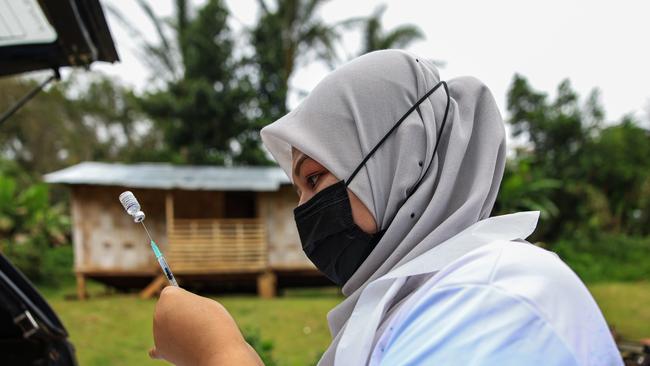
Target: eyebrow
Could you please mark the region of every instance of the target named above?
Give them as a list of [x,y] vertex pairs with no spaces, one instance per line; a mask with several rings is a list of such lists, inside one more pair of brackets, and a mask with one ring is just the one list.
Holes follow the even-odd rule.
[[[294,176],[298,177],[300,173],[300,169],[305,160],[309,158],[308,156],[303,154],[298,159],[294,168]],[[300,190],[296,184],[294,182],[293,186],[299,196],[300,194]]]
[[302,155],[298,160],[294,168],[294,176],[299,176],[300,172],[300,169],[305,160],[309,158],[307,155]]

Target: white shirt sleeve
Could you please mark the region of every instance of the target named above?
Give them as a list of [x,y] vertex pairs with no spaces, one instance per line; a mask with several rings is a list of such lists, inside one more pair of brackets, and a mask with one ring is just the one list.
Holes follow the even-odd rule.
[[451,286],[437,288],[431,292],[401,319],[397,319],[379,340],[374,350],[370,361],[371,365],[563,365],[569,366],[579,365],[577,358],[550,324],[524,299],[511,295],[496,287],[484,284]]

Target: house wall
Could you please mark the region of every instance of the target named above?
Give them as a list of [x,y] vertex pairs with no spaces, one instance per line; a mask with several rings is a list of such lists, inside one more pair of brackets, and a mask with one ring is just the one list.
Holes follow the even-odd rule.
[[[119,194],[126,189],[119,187],[90,186],[72,186],[72,211],[75,270],[79,272],[99,272],[104,271],[127,272],[156,272],[157,263],[151,251],[147,237],[142,225],[134,223],[132,218],[125,211],[118,199]],[[167,241],[165,218],[165,191],[157,190],[132,189],[146,215],[145,223],[151,235],[164,252]]]
[[[158,265],[151,251],[144,229],[125,212],[118,199],[119,194],[127,189],[121,187],[76,185],[72,187],[72,200],[73,240],[76,272],[157,273]],[[293,210],[297,201],[296,195],[291,186],[285,185],[275,192],[259,192],[255,194],[257,215],[267,224],[269,266],[273,269],[286,270],[315,269],[303,252],[293,218]],[[165,198],[167,193],[172,193],[174,197],[174,217],[179,218],[217,218],[226,217],[224,200],[226,192],[184,191],[177,190],[171,191],[144,189],[130,189],[136,196],[147,216],[145,222],[149,231],[164,253],[167,249],[167,236],[165,210]]]
[[272,269],[290,270],[311,269],[315,268],[303,252],[293,216],[293,209],[297,203],[297,196],[291,185],[283,185],[277,192],[258,192],[258,217],[264,219],[267,225],[268,238],[269,244],[269,263]]
[[[180,190],[176,189],[171,191],[166,191],[162,193],[171,192],[173,197],[174,205],[174,217],[181,219],[204,219],[221,218],[225,217],[224,192],[206,191],[198,191]],[[163,214],[164,212],[164,198],[161,202],[163,205]]]

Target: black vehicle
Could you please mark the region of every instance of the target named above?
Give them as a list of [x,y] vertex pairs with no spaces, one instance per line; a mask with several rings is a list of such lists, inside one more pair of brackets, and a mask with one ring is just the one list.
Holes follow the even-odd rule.
[[68,340],[68,334],[60,320],[52,309],[24,275],[13,266],[4,256],[0,253],[0,365],[55,365],[68,366],[77,365],[73,346]]
[[[92,62],[99,61],[116,62],[118,57],[103,11],[98,0],[23,0],[19,1],[8,1],[0,3],[0,77],[36,70],[51,69],[53,75],[6,111],[0,111],[0,125],[30,99],[36,95],[47,83],[59,78],[59,68],[71,66],[88,67]],[[0,253],[0,365],[7,366],[16,365],[77,366],[74,348],[68,340],[68,333],[56,314],[27,278]]]

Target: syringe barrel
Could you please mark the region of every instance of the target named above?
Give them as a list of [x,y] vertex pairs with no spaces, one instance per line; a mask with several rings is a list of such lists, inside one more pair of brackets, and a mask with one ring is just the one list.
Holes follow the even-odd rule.
[[164,273],[170,284],[170,285],[174,286],[178,286],[178,285],[173,274],[170,269],[170,268],[165,259],[163,256],[159,256],[157,259]]

